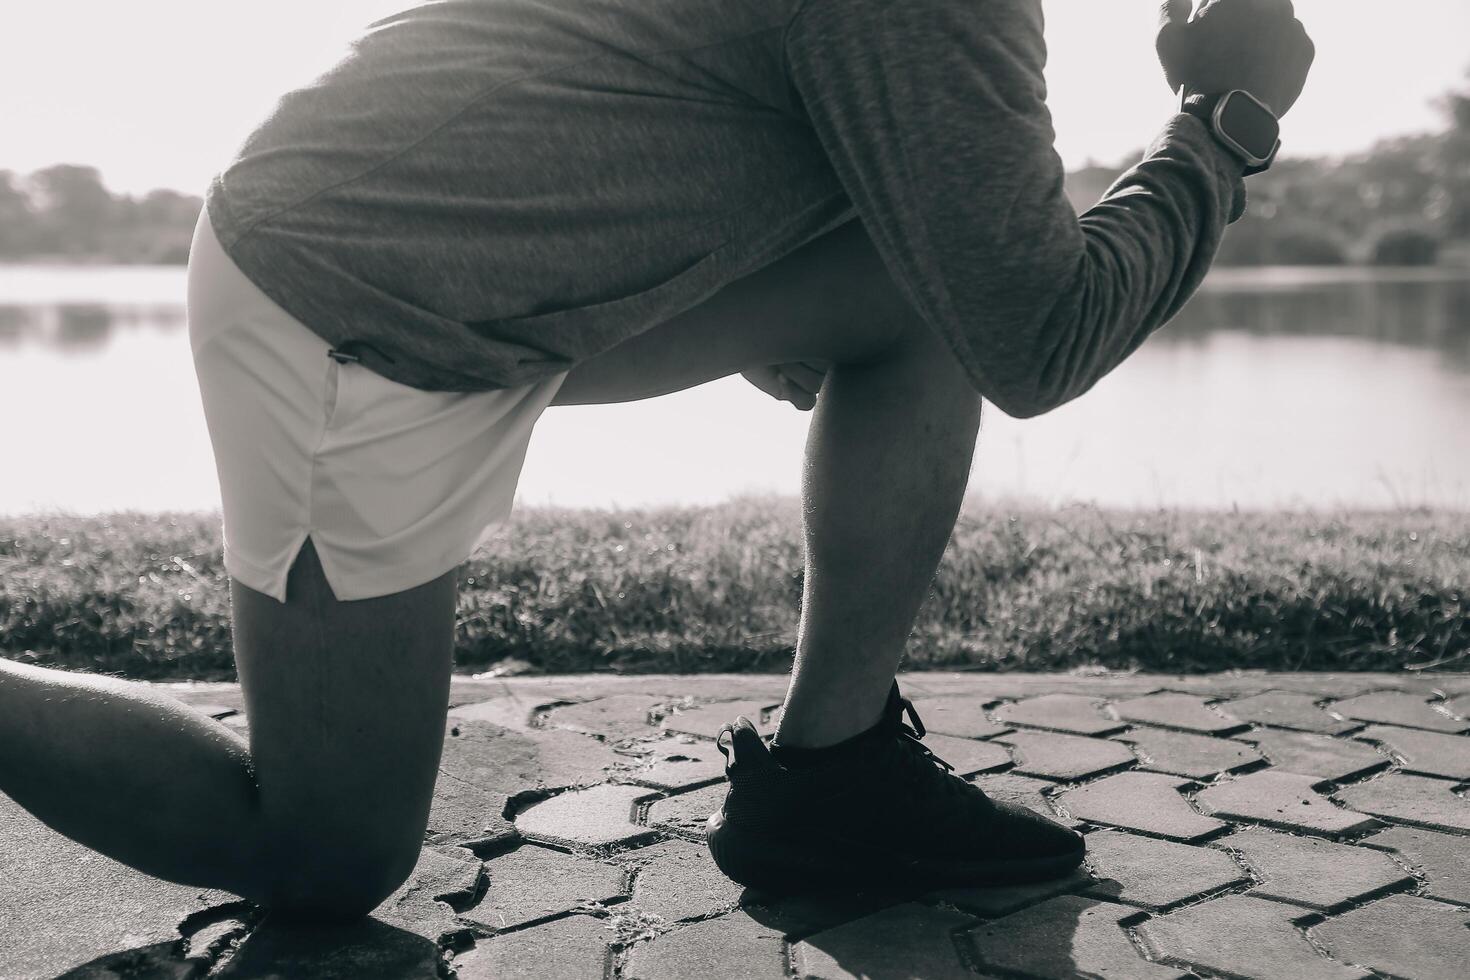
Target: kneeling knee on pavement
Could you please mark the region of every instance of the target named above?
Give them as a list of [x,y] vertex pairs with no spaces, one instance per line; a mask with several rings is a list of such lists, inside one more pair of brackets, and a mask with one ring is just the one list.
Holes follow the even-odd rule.
[[354,920],[370,913],[406,881],[421,855],[421,834],[363,825],[337,828],[290,829],[273,834],[265,866],[266,878],[259,899],[273,912],[294,922],[338,922]]

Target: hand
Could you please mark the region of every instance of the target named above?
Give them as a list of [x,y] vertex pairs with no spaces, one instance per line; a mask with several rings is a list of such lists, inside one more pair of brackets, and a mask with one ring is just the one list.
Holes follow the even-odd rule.
[[781,401],[787,401],[801,411],[809,411],[813,409],[830,363],[818,361],[804,361],[755,368],[742,372],[742,376],[760,390]]
[[1207,0],[1191,18],[1192,0],[1165,0],[1155,45],[1169,85],[1176,93],[1182,85],[1189,93],[1217,94],[1242,88],[1270,107],[1279,119],[1296,103],[1315,55],[1315,47],[1302,24],[1295,18],[1291,0]]

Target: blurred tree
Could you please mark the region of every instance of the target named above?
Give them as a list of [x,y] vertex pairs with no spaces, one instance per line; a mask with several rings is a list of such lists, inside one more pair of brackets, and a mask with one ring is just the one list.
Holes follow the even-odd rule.
[[[1453,127],[1461,133],[1470,134],[1470,86],[1466,90],[1448,92],[1441,101]],[[1470,80],[1470,71],[1467,71],[1467,80]]]
[[1438,204],[1443,213],[1443,223],[1448,236],[1457,239],[1470,238],[1470,83],[1465,89],[1449,92],[1439,102],[1451,126],[1444,136],[1435,159],[1441,193]]
[[138,203],[137,209],[143,224],[150,226],[176,226],[180,224],[192,224],[197,220],[200,209],[200,200],[196,197],[171,190],[161,189],[148,192]]
[[[1223,265],[1372,263],[1385,264],[1422,264],[1437,260],[1446,242],[1458,242],[1465,255],[1470,247],[1470,77],[1465,88],[1444,94],[1439,103],[1448,124],[1445,132],[1386,139],[1365,152],[1340,159],[1286,158],[1248,183],[1250,203],[1246,218],[1229,228],[1216,260]],[[1068,175],[1068,193],[1079,212],[1092,204],[1132,160],[1111,168],[1091,164]]]
[[1421,266],[1433,265],[1439,259],[1440,237],[1425,227],[1401,226],[1386,228],[1369,243],[1367,259],[1374,265]]
[[62,257],[125,263],[158,263],[181,264],[187,260],[190,239],[202,205],[200,198],[170,190],[154,190],[139,198],[112,195],[106,188],[96,168],[69,164],[50,167],[21,178],[9,171],[0,171],[0,259],[54,258]]
[[31,202],[37,217],[40,250],[69,255],[93,255],[102,251],[101,247],[115,214],[115,200],[102,182],[99,171],[95,167],[61,164],[32,173],[28,181]]
[[21,257],[31,252],[35,233],[35,219],[28,196],[24,191],[17,176],[9,171],[0,171],[0,258],[12,258]]
[[130,261],[153,263],[181,264],[186,262],[193,231],[202,206],[199,198],[170,190],[153,190],[139,200],[129,202],[133,228],[124,248],[130,253]]

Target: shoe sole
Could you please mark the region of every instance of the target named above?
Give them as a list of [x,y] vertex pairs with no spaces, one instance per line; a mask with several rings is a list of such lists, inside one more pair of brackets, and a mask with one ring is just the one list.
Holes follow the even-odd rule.
[[837,886],[860,887],[891,886],[943,887],[1009,885],[1059,878],[1081,864],[1086,849],[1041,858],[970,860],[938,859],[879,853],[871,846],[860,852],[851,845],[841,849],[825,849],[819,844],[789,841],[741,830],[726,822],[723,812],[715,812],[706,823],[706,840],[717,867],[730,879],[744,886],[779,893],[817,891]]

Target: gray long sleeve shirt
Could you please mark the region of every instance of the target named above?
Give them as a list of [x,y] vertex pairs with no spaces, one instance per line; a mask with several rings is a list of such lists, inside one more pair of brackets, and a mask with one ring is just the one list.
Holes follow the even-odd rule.
[[1040,0],[510,0],[437,0],[374,24],[334,69],[282,100],[208,189],[208,212],[224,248],[260,288],[327,342],[347,345],[383,376],[428,390],[482,390],[529,383],[561,371],[698,303],[723,286],[859,215],[905,296],[949,345],[981,394],[1012,415],[1037,415],[1086,391],[1175,313],[1202,280],[1225,227],[1245,206],[1241,167],[1190,115],[1174,116],[1137,165],[1079,220],[1066,199],[1045,96]]

